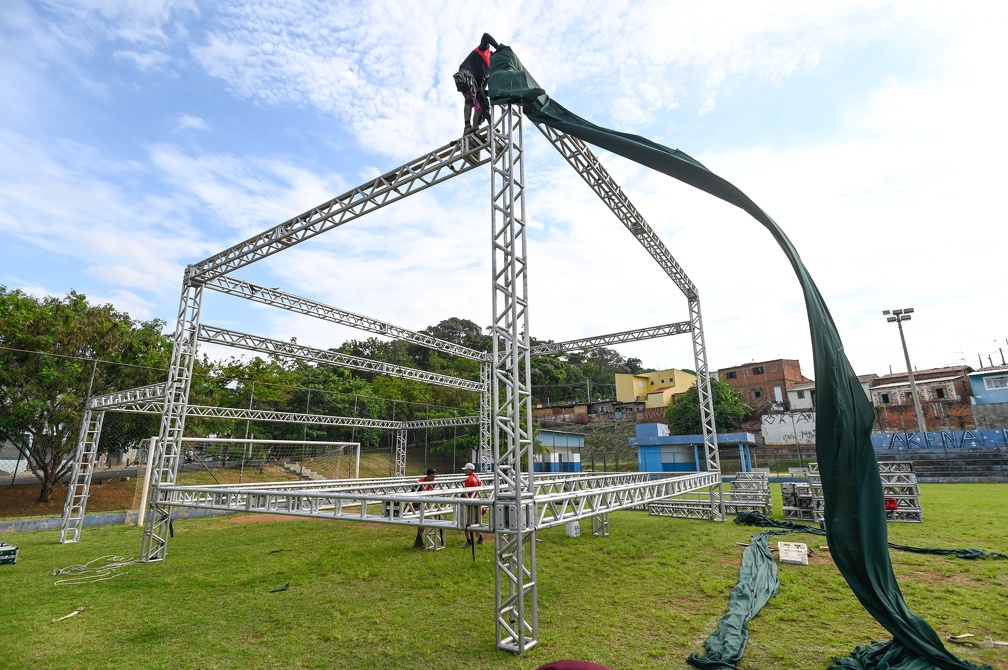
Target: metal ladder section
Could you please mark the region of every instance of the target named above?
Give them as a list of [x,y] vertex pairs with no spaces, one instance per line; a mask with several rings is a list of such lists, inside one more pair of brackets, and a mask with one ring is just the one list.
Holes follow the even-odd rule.
[[104,412],[94,412],[86,409],[71,477],[71,483],[68,488],[61,528],[60,543],[78,542],[83,524],[86,505],[95,464],[97,460],[98,442],[100,438]]

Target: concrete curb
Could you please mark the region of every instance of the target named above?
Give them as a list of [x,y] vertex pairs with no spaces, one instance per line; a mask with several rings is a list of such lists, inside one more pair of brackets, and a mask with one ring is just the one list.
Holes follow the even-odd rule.
[[[27,532],[60,530],[62,525],[62,516],[15,520],[0,521],[0,534],[11,534]],[[135,522],[137,512],[102,513],[84,516],[84,527],[108,525],[123,525]],[[172,519],[198,518],[224,515],[233,513],[216,510],[210,510],[181,508],[173,510]]]

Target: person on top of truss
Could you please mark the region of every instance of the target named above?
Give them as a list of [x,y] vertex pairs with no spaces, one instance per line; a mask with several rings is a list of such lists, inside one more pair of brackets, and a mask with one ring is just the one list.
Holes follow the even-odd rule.
[[[430,491],[434,489],[434,485],[429,482],[434,482],[436,478],[437,470],[433,468],[427,468],[425,476],[418,480],[417,491],[421,490]],[[418,527],[416,538],[414,544],[414,548],[424,548],[423,535],[425,527]]]
[[490,61],[490,45],[496,50],[499,46],[498,42],[487,33],[483,33],[480,45],[473,50],[460,65],[457,73],[453,76],[457,90],[462,93],[465,101],[464,108],[464,135],[468,135],[479,127],[485,117],[489,121],[489,101],[486,94],[486,83],[489,75]]

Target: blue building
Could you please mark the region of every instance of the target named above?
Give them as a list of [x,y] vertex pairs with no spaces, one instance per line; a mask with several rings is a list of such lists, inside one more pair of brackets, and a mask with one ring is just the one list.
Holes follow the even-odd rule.
[[972,393],[972,410],[975,424],[978,429],[1001,429],[1008,428],[1008,365],[980,369],[969,373],[969,377]]
[[549,450],[549,453],[534,456],[534,472],[581,472],[581,452],[584,447],[585,435],[581,434],[551,430],[540,430],[538,436],[540,443]]
[[[636,446],[638,450],[638,467],[641,472],[699,472],[707,469],[703,453],[703,435],[670,436],[667,424],[653,423],[655,424],[638,424],[636,428],[637,437],[629,438],[629,446]],[[717,438],[720,451],[733,446],[738,446],[742,472],[752,472],[752,448],[756,442],[755,434],[744,432],[718,433]]]
[[969,374],[975,404],[980,405],[1002,403],[1008,403],[1008,365],[977,370]]

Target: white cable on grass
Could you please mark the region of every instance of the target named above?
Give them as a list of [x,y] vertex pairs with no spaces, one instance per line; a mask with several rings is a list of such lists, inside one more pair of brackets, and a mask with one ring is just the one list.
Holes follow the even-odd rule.
[[[55,581],[53,586],[83,584],[111,579],[129,573],[117,571],[122,568],[137,563],[136,559],[113,555],[107,555],[92,560],[84,564],[68,566],[64,568],[57,569],[50,573],[53,576],[68,574],[81,573],[81,576],[71,577]],[[91,567],[102,560],[107,562],[97,567]]]

